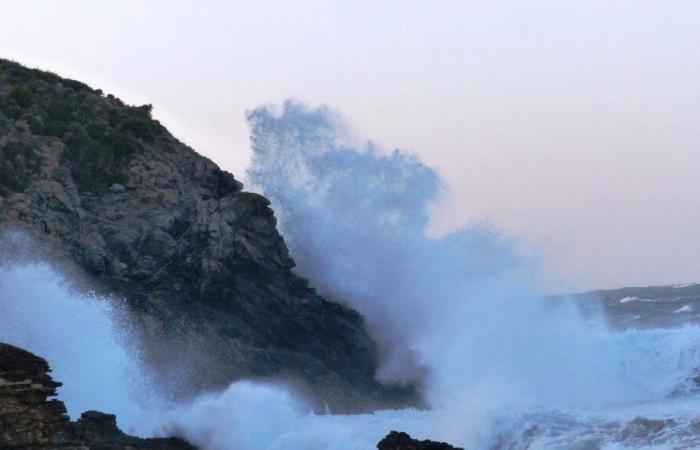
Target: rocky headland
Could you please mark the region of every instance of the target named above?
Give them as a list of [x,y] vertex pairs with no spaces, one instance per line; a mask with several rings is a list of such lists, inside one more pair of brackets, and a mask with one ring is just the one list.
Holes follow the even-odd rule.
[[306,280],[293,272],[294,263],[281,236],[267,198],[246,191],[234,177],[172,136],[151,114],[151,105],[134,107],[79,82],[0,59],[0,229],[23,232],[63,262],[71,262],[98,292],[126,301],[134,334],[138,336],[144,362],[159,373],[159,382],[176,396],[193,395],[206,389],[222,388],[235,379],[246,377],[279,377],[290,381],[320,402],[340,411],[358,411],[415,401],[414,390],[386,388],[374,380],[378,354],[359,314],[345,305],[322,298]]

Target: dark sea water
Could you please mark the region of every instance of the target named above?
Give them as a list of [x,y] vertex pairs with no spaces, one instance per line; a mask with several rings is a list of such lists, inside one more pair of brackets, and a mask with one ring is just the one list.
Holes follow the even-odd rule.
[[584,313],[596,313],[601,306],[611,327],[619,329],[670,328],[692,325],[700,323],[700,283],[693,283],[668,286],[642,287],[632,287],[610,290],[595,291],[577,296],[578,303]]

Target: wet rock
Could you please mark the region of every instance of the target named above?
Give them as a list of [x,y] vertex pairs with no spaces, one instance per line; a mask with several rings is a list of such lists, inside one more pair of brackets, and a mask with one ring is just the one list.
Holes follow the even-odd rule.
[[116,425],[116,416],[95,411],[86,411],[77,422],[70,422],[64,405],[61,401],[49,398],[56,396],[56,388],[62,384],[54,381],[49,374],[50,370],[48,364],[45,360],[22,349],[6,344],[0,343],[0,448],[7,450],[46,450],[76,448],[83,450],[195,450],[194,446],[181,439],[175,438],[161,438],[143,439],[124,434]]
[[665,431],[668,427],[672,427],[675,423],[675,421],[671,419],[650,419],[642,417],[637,417],[631,421],[621,430],[619,440],[625,442],[637,442],[648,443]]
[[429,440],[419,440],[411,438],[411,436],[404,432],[391,431],[388,435],[377,444],[377,449],[380,450],[464,450],[464,449],[452,446],[443,442],[437,442]]

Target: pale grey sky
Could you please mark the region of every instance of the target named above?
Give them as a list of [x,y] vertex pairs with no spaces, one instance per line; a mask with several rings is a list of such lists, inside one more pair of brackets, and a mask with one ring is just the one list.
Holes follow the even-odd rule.
[[153,103],[156,116],[176,135],[241,178],[250,156],[244,110],[263,104],[278,104],[290,96],[313,105],[327,104],[343,114],[360,137],[369,137],[388,149],[398,147],[415,152],[441,172],[451,190],[433,210],[435,232],[441,232],[474,220],[488,220],[519,240],[524,250],[543,254],[543,282],[549,290],[700,281],[700,2],[688,1],[294,1],[118,1],[0,0],[0,56],[86,81],[131,103]]

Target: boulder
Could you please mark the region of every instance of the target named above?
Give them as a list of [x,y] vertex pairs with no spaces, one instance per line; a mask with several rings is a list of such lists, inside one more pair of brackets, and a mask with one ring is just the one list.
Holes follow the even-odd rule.
[[411,436],[404,432],[391,431],[388,435],[377,444],[377,449],[380,450],[464,450],[464,449],[452,446],[443,442],[437,442],[429,440],[422,440],[413,439]]

